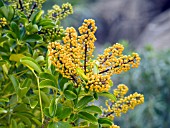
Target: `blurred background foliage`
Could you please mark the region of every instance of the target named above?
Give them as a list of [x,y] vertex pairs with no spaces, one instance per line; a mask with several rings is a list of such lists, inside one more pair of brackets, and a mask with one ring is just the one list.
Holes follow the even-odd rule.
[[65,27],[68,26],[73,26],[77,28],[84,18],[91,18],[95,19],[98,27],[97,36],[97,52],[102,53],[104,48],[120,40],[128,50],[123,52],[127,54],[130,52],[135,51],[139,53],[142,59],[141,61],[141,65],[138,69],[132,70],[121,75],[112,76],[116,87],[117,84],[122,83],[126,84],[129,88],[129,93],[132,93],[136,91],[144,94],[145,98],[145,103],[134,110],[130,111],[126,115],[122,115],[119,119],[116,119],[116,123],[123,128],[169,128],[170,124],[170,103],[169,105],[170,97],[170,44],[170,14],[170,2],[167,0],[156,0],[153,2],[149,0],[142,0],[144,1],[134,0],[131,1],[127,0],[108,0],[107,2],[103,0],[88,0],[84,1],[76,0],[48,0],[44,6],[45,11],[50,7],[56,3],[60,4],[64,2],[69,2],[73,4],[74,10],[74,14],[70,16],[62,23]]

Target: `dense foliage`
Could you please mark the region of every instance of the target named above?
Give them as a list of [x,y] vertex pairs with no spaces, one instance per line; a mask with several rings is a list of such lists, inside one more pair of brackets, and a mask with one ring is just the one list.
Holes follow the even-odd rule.
[[[123,84],[118,85],[116,89],[111,93],[109,92],[110,88],[113,84],[110,77],[114,74],[119,74],[139,66],[140,62],[140,58],[137,53],[133,53],[130,55],[123,55],[124,46],[117,43],[110,47],[105,49],[104,53],[98,56],[95,61],[93,57],[95,37],[95,32],[97,28],[95,25],[95,21],[91,19],[85,20],[83,24],[79,28],[79,33],[72,27],[65,30],[60,25],[60,20],[64,19],[67,15],[72,14],[72,6],[68,3],[60,5],[54,5],[52,9],[48,10],[47,14],[43,14],[44,12],[41,8],[45,0],[19,0],[4,1],[0,0],[0,86],[0,127],[4,128],[8,127],[13,128],[22,128],[26,127],[30,128],[39,127],[56,128],[87,127],[98,128],[105,127],[118,128],[120,127],[114,124],[114,117],[120,117],[121,113],[125,113],[130,109],[134,109],[135,106],[144,102],[144,96],[136,92],[129,95],[125,96],[128,90],[127,86]],[[98,100],[99,95],[108,98],[105,109],[93,104],[94,100]]]

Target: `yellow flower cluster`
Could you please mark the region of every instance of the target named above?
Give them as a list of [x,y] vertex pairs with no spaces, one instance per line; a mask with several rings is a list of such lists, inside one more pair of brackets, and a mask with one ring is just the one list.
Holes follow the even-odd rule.
[[63,19],[70,14],[74,13],[73,12],[73,10],[71,4],[67,3],[66,3],[61,6],[63,7],[57,6],[59,5],[54,5],[53,8],[54,9],[48,10],[48,16],[51,18],[55,20],[59,20]]
[[3,17],[4,18],[0,18],[0,28],[5,27],[3,26],[7,25],[7,20]]
[[[120,44],[117,43],[113,45],[113,46],[106,49],[105,50],[103,55],[99,55],[95,61],[91,59],[93,59],[93,53],[95,48],[94,43],[96,40],[95,33],[97,29],[95,25],[95,21],[91,19],[85,19],[82,25],[78,28],[80,35],[78,35],[77,31],[72,27],[66,29],[66,35],[67,36],[63,37],[63,42],[59,43],[60,42],[53,42],[48,45],[49,55],[52,62],[56,67],[59,72],[65,77],[70,78],[75,84],[79,85],[83,80],[82,81],[82,76],[87,78],[86,83],[82,85],[88,90],[96,92],[105,92],[109,91],[111,83],[111,76],[114,74],[118,74],[122,72],[122,71],[126,71],[130,69],[132,67],[138,67],[138,66],[140,62],[140,58],[138,54],[136,53],[127,56],[122,54],[124,47]],[[127,91],[125,87],[120,85],[116,93],[121,96],[120,91],[122,94],[122,90]],[[78,73],[77,69],[83,70]],[[57,5],[55,8],[59,8]]]
[[119,128],[121,127],[113,124],[113,125],[109,127],[111,128]]
[[116,102],[112,101],[108,102],[110,101],[106,101],[106,105],[108,109],[104,111],[109,114],[105,115],[108,117],[112,114],[114,114],[114,115],[119,117],[120,115],[121,117],[121,113],[125,113],[130,109],[134,109],[134,107],[138,105],[143,103],[144,101],[144,97],[143,95],[136,92],[133,94],[128,95],[130,96],[124,97],[124,96],[127,92],[128,91],[128,87],[125,87],[127,86],[120,84],[122,85],[119,85],[117,89],[115,89],[114,93],[117,98],[117,101]]
[[99,69],[100,73],[103,73],[107,74],[111,76],[114,74],[119,74],[123,71],[127,71],[130,70],[131,66],[133,68],[137,68],[139,66],[140,62],[140,58],[138,54],[136,53],[132,53],[132,55],[123,55],[122,53],[124,49],[123,45],[117,43],[113,45],[113,46],[106,49],[105,50],[103,55],[99,55],[97,59],[99,63]]
[[24,13],[27,13],[25,14],[30,15],[34,9],[41,9],[42,8],[42,4],[47,0],[3,0],[9,3],[11,4],[9,5],[11,5],[15,8],[16,8],[21,11],[24,11]]

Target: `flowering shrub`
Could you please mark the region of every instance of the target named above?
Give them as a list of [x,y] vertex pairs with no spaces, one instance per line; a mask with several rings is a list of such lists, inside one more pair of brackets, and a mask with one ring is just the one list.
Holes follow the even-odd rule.
[[[103,54],[94,59],[93,53],[95,48],[94,43],[96,40],[95,33],[97,28],[95,25],[95,21],[87,18],[79,29],[79,34],[73,27],[64,29],[60,25],[60,20],[64,19],[67,15],[72,14],[72,6],[68,3],[61,5],[63,6],[54,5],[52,9],[48,11],[47,15],[43,15],[43,10],[41,10],[41,4],[45,1],[33,0],[20,1],[11,0],[9,5],[4,4],[4,2],[0,0],[0,50],[0,84],[1,82],[0,91],[0,127],[20,127],[34,127],[61,128],[65,127],[69,128],[74,127],[86,127],[99,128],[104,127],[116,128],[120,127],[114,124],[114,117],[120,117],[121,113],[125,113],[130,109],[134,109],[135,106],[144,102],[144,97],[142,94],[136,93],[125,96],[128,90],[127,86],[123,84],[118,85],[117,89],[110,93],[110,88],[113,84],[111,77],[112,75],[127,71],[131,68],[138,68],[140,61],[140,56],[136,53],[132,53],[132,55],[123,55],[124,46],[117,43],[110,47],[105,49]],[[100,96],[108,98],[105,108],[92,104]]]

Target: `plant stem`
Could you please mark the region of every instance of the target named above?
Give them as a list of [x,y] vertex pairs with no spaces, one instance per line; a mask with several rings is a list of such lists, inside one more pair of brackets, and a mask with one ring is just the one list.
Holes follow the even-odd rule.
[[43,125],[44,120],[44,116],[42,106],[42,102],[40,90],[39,82],[39,78],[33,70],[32,71],[36,78],[38,87],[38,93],[39,97],[40,109],[41,113],[42,123]]

